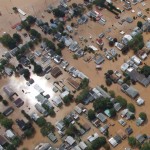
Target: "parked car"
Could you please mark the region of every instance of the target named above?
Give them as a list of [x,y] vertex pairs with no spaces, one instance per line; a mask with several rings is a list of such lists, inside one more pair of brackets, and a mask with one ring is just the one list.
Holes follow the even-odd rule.
[[105,33],[103,32],[99,34],[99,38],[103,38],[105,35]]

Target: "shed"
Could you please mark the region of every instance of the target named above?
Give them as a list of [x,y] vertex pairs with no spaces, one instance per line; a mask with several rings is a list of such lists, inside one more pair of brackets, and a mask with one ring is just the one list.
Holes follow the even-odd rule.
[[120,103],[115,103],[114,105],[114,109],[117,111],[119,111],[122,107]]
[[137,106],[138,104],[139,106],[143,104],[144,104],[144,100],[140,97],[139,97],[136,102],[137,102]]
[[88,131],[92,128],[91,127],[89,124],[85,123],[84,122],[83,126],[86,131]]
[[76,108],[74,110],[79,114],[83,113],[82,112],[82,110],[78,105],[74,107]]
[[128,135],[132,134],[133,132],[133,130],[130,126],[126,128],[125,131],[127,134]]
[[67,79],[67,80],[70,85],[77,90],[78,88],[79,90],[80,84],[74,80],[70,78]]
[[136,125],[139,126],[141,126],[144,121],[145,120],[143,120],[139,117],[136,121]]
[[67,91],[62,92],[60,95],[60,96],[62,99],[67,96],[69,95],[69,91],[65,90]]
[[8,129],[10,130],[6,130],[5,135],[8,139],[12,139],[16,136],[15,135],[12,130]]
[[6,139],[1,135],[0,136],[0,145],[3,146],[7,143]]
[[124,131],[121,129],[120,128],[117,132],[118,136],[119,134],[120,136],[122,139],[122,140],[126,139],[127,136],[126,135],[125,131]]
[[3,113],[4,116],[9,116],[14,110],[14,108],[12,107],[8,107]]
[[108,129],[109,127],[106,123],[104,126],[100,127],[100,131],[103,135]]
[[56,78],[63,73],[62,72],[58,67],[56,67],[51,70],[51,75]]
[[118,144],[122,142],[122,139],[120,135],[116,134],[113,138],[115,139]]
[[94,59],[95,62],[98,66],[100,64],[105,60],[103,56],[99,54],[100,55],[96,55]]
[[108,140],[110,144],[114,147],[116,147],[118,144],[114,138],[113,137]]
[[55,143],[58,141],[56,136],[51,132],[47,135],[50,140]]
[[65,140],[70,146],[74,144],[75,142],[74,138],[70,136],[67,136],[67,138]]
[[87,144],[86,146],[85,142],[82,141],[78,144],[81,149],[84,150],[87,148]]
[[98,115],[97,113],[97,118],[102,122],[104,122],[102,123],[106,122],[107,118],[104,114],[100,113]]
[[35,106],[36,109],[45,116],[49,115],[48,114],[48,113],[40,104],[36,103]]
[[65,126],[64,122],[61,120],[55,123],[56,127],[59,131],[63,131]]
[[24,103],[24,101],[20,98],[19,98],[15,100],[14,103],[16,107],[21,107]]
[[54,104],[58,107],[60,107],[62,105],[62,101],[60,97],[59,96],[55,96],[52,100]]
[[143,144],[145,140],[146,140],[144,136],[140,134],[139,133],[136,137],[136,140],[141,144]]
[[6,93],[9,98],[13,96],[15,93],[12,89],[13,88],[8,87],[10,86],[5,86],[4,88],[3,86],[3,91]]

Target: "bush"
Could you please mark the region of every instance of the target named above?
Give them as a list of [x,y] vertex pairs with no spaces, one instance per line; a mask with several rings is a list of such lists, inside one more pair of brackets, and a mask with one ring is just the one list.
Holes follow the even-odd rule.
[[13,124],[13,120],[12,119],[4,118],[1,120],[0,121],[1,125],[5,127],[7,129],[11,129]]
[[115,98],[115,93],[112,89],[111,91],[109,91],[110,96],[113,98]]
[[2,95],[0,95],[0,101],[4,100],[3,99]]
[[106,79],[106,84],[107,86],[111,86],[112,84],[112,83],[111,79],[107,78],[109,79]]
[[6,106],[8,106],[8,101],[4,100],[1,102]]
[[90,120],[94,120],[96,118],[95,113],[91,108],[88,112],[88,119]]

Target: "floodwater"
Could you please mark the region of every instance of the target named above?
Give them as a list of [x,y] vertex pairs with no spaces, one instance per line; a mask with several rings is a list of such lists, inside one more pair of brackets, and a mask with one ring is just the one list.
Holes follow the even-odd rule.
[[[140,18],[137,18],[132,24],[124,23],[123,25],[119,25],[118,22],[119,20],[115,19],[115,16],[111,14],[111,13],[104,9],[102,11],[103,17],[108,21],[104,27],[99,24],[89,20],[87,24],[79,26],[76,30],[77,34],[74,38],[79,44],[83,49],[85,45],[93,45],[98,47],[95,42],[101,32],[105,32],[106,36],[110,36],[115,37],[120,40],[122,36],[119,31],[122,30],[127,34],[131,32],[131,29],[135,27],[138,21],[144,21]],[[34,97],[39,93],[33,88],[34,84],[37,84],[46,91],[47,94],[50,94],[51,98],[56,95],[52,90],[53,84],[54,79],[52,77],[49,82],[43,77],[38,77],[32,73],[31,78],[34,78],[35,83],[29,87],[26,85],[26,81],[21,77],[17,77],[17,78],[13,76],[9,78],[2,78],[0,82],[1,92],[4,97],[6,96],[2,91],[2,87],[5,85],[10,85],[18,94],[25,102],[24,106],[19,109],[16,109],[14,113],[10,116],[16,120],[20,115],[20,110],[24,109],[30,113],[37,110],[35,110],[34,106],[37,101]],[[34,1],[27,0],[23,6],[24,0],[16,0],[4,1],[0,0],[0,10],[2,14],[0,18],[0,33],[6,32],[13,33],[15,32],[15,30],[11,30],[11,26],[15,24],[20,21],[20,16],[16,14],[10,14],[13,13],[12,7],[15,6],[21,9],[29,14],[32,14],[40,18],[42,13],[45,15],[45,21],[50,19],[49,15],[44,12],[45,6],[50,3],[53,4],[57,1],[51,0],[46,0],[45,2],[38,0],[32,0]],[[98,72],[95,68],[95,63],[92,61],[88,63],[84,62],[83,58],[77,59],[79,60],[74,60],[72,56],[73,54],[67,48],[62,51],[63,55],[63,58],[69,62],[71,66],[75,66],[79,70],[89,77],[90,81],[90,86],[94,87],[101,84],[105,85],[104,73],[108,70],[112,69],[115,70],[119,70],[122,63],[127,60],[133,55],[132,51],[127,54],[129,55],[118,57],[118,60],[114,62],[105,59],[105,61],[102,65],[102,70]],[[150,105],[149,97],[150,89],[149,87],[146,88],[141,85],[137,83],[134,87],[140,92],[140,96],[145,100],[145,105],[141,106],[142,107],[137,106],[135,101],[129,98],[128,96],[121,92],[119,85],[115,84],[108,88],[110,90],[115,90],[116,95],[120,95],[127,99],[128,102],[134,104],[136,108],[136,117],[138,117],[138,114],[143,111],[147,113],[148,120],[143,126],[139,127],[136,126],[135,121],[127,121],[127,125],[130,125],[134,130],[133,137],[140,133],[150,135],[149,125],[150,115],[149,109]],[[24,140],[23,145],[18,149],[20,150],[24,147],[26,147],[30,150],[34,148],[38,143],[43,142],[51,142],[48,138],[42,136],[38,127],[34,124],[36,131],[35,138],[28,140]],[[69,107],[63,106],[63,109],[54,108],[57,113],[55,118],[47,117],[47,121],[51,121],[53,125],[59,120],[64,118],[70,111],[74,109],[75,103],[72,103]],[[135,14],[130,11],[126,11],[120,15],[122,19],[128,16],[135,16],[140,7],[144,14],[148,15],[144,10],[145,8],[150,7],[150,3],[146,0],[147,5],[144,7],[140,4],[134,6]],[[110,135],[114,136],[117,133],[118,129],[125,129],[125,127],[122,127],[117,121],[113,121],[115,125],[110,127],[109,131]],[[92,129],[81,138],[86,141],[88,136],[96,132],[100,134],[99,130],[92,126]],[[129,145],[125,139],[122,143],[115,148],[117,150],[122,150]],[[65,71],[62,76],[57,79],[58,80],[63,79],[65,84],[67,84],[66,79],[68,75]],[[150,38],[149,34],[144,33],[144,41],[147,42]],[[103,39],[104,43],[104,47],[109,49],[108,42],[104,37]],[[85,117],[86,116],[81,116],[80,119],[81,122],[86,122],[90,124]],[[79,36],[85,37],[88,41],[87,43],[79,40]],[[115,5],[122,9],[122,5],[119,0],[115,2]],[[144,62],[147,64],[150,64],[149,56]],[[91,109],[93,104],[89,104],[86,109]],[[111,28],[111,32],[107,33],[107,28]],[[99,51],[95,53],[99,53],[103,55],[105,52]],[[76,22],[76,18],[74,20],[68,23],[69,25],[72,22]],[[77,0],[76,3],[81,3],[81,0]],[[60,144],[61,140],[55,145],[57,146]],[[122,53],[118,50],[116,50],[118,54]],[[89,40],[89,35],[93,37]],[[24,88],[25,93],[21,92]],[[116,29],[113,28],[112,25],[116,27]],[[118,114],[118,120],[120,117],[118,112]],[[112,121],[112,120],[108,120],[108,123]],[[13,105],[10,101],[9,104]],[[94,54],[89,54],[92,56]]]

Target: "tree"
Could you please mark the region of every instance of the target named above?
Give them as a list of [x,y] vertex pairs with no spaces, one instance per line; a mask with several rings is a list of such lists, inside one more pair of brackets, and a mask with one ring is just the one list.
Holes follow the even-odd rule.
[[140,21],[137,22],[137,27],[139,27],[141,29],[143,25],[144,24]]
[[18,13],[18,11],[17,7],[13,7],[12,10],[13,8],[14,13]]
[[41,117],[37,119],[36,123],[37,123],[39,127],[43,127],[46,123],[46,121],[44,117]]
[[94,3],[94,4],[98,6],[103,7],[105,6],[105,1],[107,0],[100,0],[102,1],[98,0],[95,0]]
[[110,78],[108,78],[104,81],[106,81],[106,85],[109,86],[113,85],[112,84],[112,82]]
[[4,46],[10,48],[8,49],[12,49],[16,47],[16,43],[14,39],[8,34],[4,34],[1,38],[0,36],[0,41]]
[[0,122],[2,126],[3,126],[7,129],[11,129],[13,124],[13,120],[12,119],[4,118],[0,121]]
[[135,111],[135,106],[131,103],[130,102],[127,106],[128,110],[134,113]]
[[29,15],[26,19],[29,24],[31,25],[35,23],[36,19],[35,17]]
[[79,57],[75,54],[73,54],[73,59],[77,60],[78,58]]
[[150,142],[145,142],[140,150],[150,150]]
[[22,40],[20,35],[16,33],[13,34],[13,39],[17,42],[15,43],[20,43]]
[[145,121],[147,120],[147,116],[145,112],[141,112],[139,115],[140,118]]
[[90,120],[94,120],[96,118],[95,113],[91,108],[88,112],[88,119]]
[[112,108],[109,110],[110,112],[111,117],[115,117],[116,115],[116,110],[113,108]]
[[65,13],[58,8],[54,9],[53,8],[53,13],[55,17],[65,17]]
[[31,128],[27,129],[24,131],[24,135],[28,138],[32,137],[35,132],[35,130],[32,126]]
[[17,135],[15,138],[11,140],[12,144],[16,147],[17,147],[21,144],[21,140]]
[[95,150],[96,150],[100,148],[106,144],[106,138],[104,137],[99,137],[95,139],[92,143],[92,148]]
[[75,8],[79,6],[75,3],[72,3],[72,7]]
[[8,106],[8,101],[4,100],[1,102],[6,106]]
[[110,47],[114,46],[114,42],[113,41],[109,41],[109,46],[112,46]]
[[61,42],[56,45],[61,49],[64,49],[65,47],[65,46],[64,42]]
[[41,74],[43,71],[41,66],[35,63],[34,66],[34,73],[39,74]]
[[87,88],[85,89],[84,89],[77,95],[76,100],[77,103],[82,103],[84,99],[88,94],[89,93],[89,89]]
[[127,100],[120,96],[118,96],[115,98],[118,103],[120,103],[120,105],[124,108],[128,107],[127,106]]
[[137,143],[135,138],[133,137],[129,137],[128,140],[128,142],[131,147],[135,147]]
[[49,122],[48,122],[40,129],[42,130],[40,130],[43,136],[47,136],[50,132],[54,132],[54,126]]
[[56,49],[55,44],[46,38],[45,39],[44,37],[43,42],[45,42],[48,48],[54,50]]
[[35,29],[31,29],[30,32],[31,35],[37,39],[41,39],[41,34],[37,31]]
[[126,45],[121,49],[122,53],[123,54],[127,54],[129,50],[129,46],[127,45]]
[[13,144],[9,144],[6,149],[7,150],[16,150],[16,148]]
[[86,78],[82,79],[82,80],[80,84],[80,88],[84,89],[88,87],[89,81],[89,79]]
[[54,117],[55,115],[55,110],[54,112],[53,108],[49,108],[49,106],[47,104],[43,103],[42,105],[43,109],[44,107],[45,109],[51,117]]
[[0,101],[4,100],[3,99],[2,95],[0,95]]
[[55,52],[56,52],[57,55],[62,56],[62,52],[60,48],[57,48]]
[[101,111],[105,111],[103,110],[108,109],[108,107],[110,108],[113,106],[110,107],[108,105],[110,101],[108,98],[99,98],[97,99],[93,102],[94,111],[95,110],[97,112],[101,110]]
[[73,95],[69,94],[63,98],[63,102],[67,105],[71,103],[70,102],[72,101],[73,98]]
[[118,41],[117,38],[114,38],[113,41],[115,43]]
[[145,75],[147,78],[150,74],[150,66],[146,65],[144,65],[141,69],[141,73]]
[[110,90],[109,93],[112,98],[113,98],[117,97],[115,96],[115,92],[112,90]]
[[25,79],[28,80],[30,77],[30,73],[28,69],[24,69],[23,74]]
[[21,23],[23,30],[24,28],[27,32],[28,31],[30,30],[30,26],[26,21],[22,21]]
[[106,72],[110,75],[112,75],[114,73],[113,70],[109,70]]

